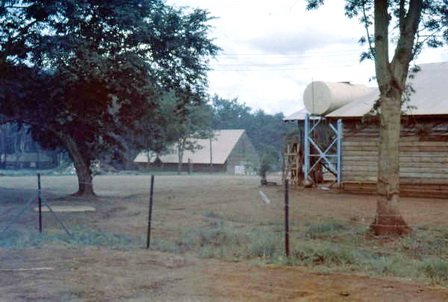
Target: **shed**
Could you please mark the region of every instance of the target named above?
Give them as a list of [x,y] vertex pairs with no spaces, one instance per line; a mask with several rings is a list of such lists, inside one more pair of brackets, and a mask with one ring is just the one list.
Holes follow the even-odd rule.
[[[190,161],[193,171],[198,172],[221,172],[231,174],[251,174],[255,172],[259,165],[259,157],[250,139],[244,129],[226,129],[222,130],[214,130],[212,139],[197,139],[196,143],[201,147],[193,152],[189,151],[185,151],[183,157],[183,163],[186,165]],[[154,169],[159,168],[168,171],[173,171],[177,170],[179,160],[178,158],[177,145],[173,145],[170,153],[159,157],[159,161],[155,163],[155,158],[150,159],[150,167]],[[148,152],[142,152],[135,158],[134,162],[141,166],[148,166]]]
[[[448,63],[420,64],[421,70],[414,75],[408,82],[412,88],[408,103],[404,105],[400,141],[400,195],[405,196],[437,197],[448,198]],[[356,192],[372,192],[376,190],[379,131],[378,119],[374,117],[366,119],[379,95],[379,90],[371,87],[368,93],[325,115],[326,118],[331,120],[342,119],[343,123],[342,156],[342,187],[345,191]]]

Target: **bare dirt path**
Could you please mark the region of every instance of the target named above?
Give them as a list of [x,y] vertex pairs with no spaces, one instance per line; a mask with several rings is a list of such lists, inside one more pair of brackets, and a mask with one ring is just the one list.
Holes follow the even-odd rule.
[[[448,289],[426,286],[409,282],[344,274],[319,274],[303,268],[292,267],[259,266],[252,264],[227,262],[194,258],[143,250],[121,251],[107,249],[88,248],[84,249],[44,249],[15,251],[9,250],[0,250],[1,267],[0,272],[0,301],[448,301]],[[43,270],[25,270],[34,268]]]

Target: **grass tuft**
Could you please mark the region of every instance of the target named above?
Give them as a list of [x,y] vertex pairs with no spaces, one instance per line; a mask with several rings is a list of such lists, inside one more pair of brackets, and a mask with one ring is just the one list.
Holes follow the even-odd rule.
[[348,227],[347,225],[337,221],[331,220],[323,223],[313,224],[309,225],[307,230],[305,232],[306,237],[313,239],[331,236],[333,236],[346,231],[350,229]]
[[47,246],[65,246],[69,247],[88,246],[106,246],[114,248],[133,248],[137,245],[141,245],[141,239],[122,234],[118,234],[91,229],[85,228],[75,228],[71,230],[73,236],[71,237],[63,232],[46,231],[41,234],[37,232],[26,232],[10,231],[0,234],[0,247],[7,248],[13,248],[17,249],[24,248],[31,248]]

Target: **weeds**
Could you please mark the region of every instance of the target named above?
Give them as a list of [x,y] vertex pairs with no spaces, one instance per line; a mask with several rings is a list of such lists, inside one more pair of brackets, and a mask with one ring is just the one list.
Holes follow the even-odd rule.
[[344,224],[340,222],[334,221],[327,221],[327,222],[316,224],[312,224],[308,226],[308,230],[305,233],[306,237],[311,238],[313,239],[322,237],[333,236],[337,234],[348,230],[348,227]]
[[272,259],[278,249],[281,245],[281,240],[277,234],[268,233],[257,230],[251,233],[249,237],[249,241],[248,250],[246,257],[250,258],[257,257]]
[[106,246],[114,248],[129,248],[134,247],[138,244],[141,244],[141,239],[132,237],[127,235],[110,233],[92,229],[82,228],[74,228],[72,231],[73,236],[71,237],[62,232],[55,232],[47,231],[42,233],[10,231],[0,234],[0,247],[7,248],[30,248],[41,247],[50,245],[59,246],[75,247],[84,246]]
[[404,238],[401,243],[401,247],[402,251],[417,259],[424,259],[429,256],[435,256],[447,259],[448,255],[447,253],[448,249],[448,232],[445,230],[429,230],[425,228],[421,229],[416,229],[414,233]]
[[221,215],[213,211],[209,210],[203,212],[203,216],[211,219],[222,219]]
[[[264,225],[251,229],[237,228],[228,222],[223,222],[221,216],[213,212],[206,212],[202,215],[213,219],[208,225],[186,230],[176,239],[170,240],[155,238],[150,246],[155,250],[173,253],[193,253],[202,258],[215,258],[231,260],[248,260],[255,259],[264,263],[276,263],[284,265],[303,265],[327,272],[336,271],[354,271],[376,276],[392,276],[429,281],[436,284],[448,285],[448,231],[422,228],[415,229],[413,234],[396,241],[390,242],[365,236],[365,229],[356,228],[349,224],[332,220],[316,224],[310,224],[294,231],[295,236],[291,237],[292,246],[290,258],[284,257],[282,233],[278,225]],[[144,240],[141,238],[83,228],[73,229],[74,236],[70,238],[64,232],[22,233],[15,231],[0,234],[0,248],[26,248],[50,245],[64,245],[68,247],[89,246],[107,246],[117,248],[129,248],[142,247]]]
[[426,277],[430,278],[430,279],[433,283],[440,284],[446,283],[448,280],[448,263],[446,260],[435,258],[431,258],[422,261],[419,268],[423,272]]
[[[215,220],[207,226],[188,230],[173,244],[168,242],[155,244],[158,250],[176,252],[195,252],[200,258],[241,259],[257,259],[265,263],[274,263],[292,265],[304,265],[328,272],[335,271],[355,271],[376,276],[393,276],[418,280],[429,280],[434,283],[448,283],[448,261],[444,260],[446,256],[446,246],[445,233],[437,231],[424,230],[416,230],[412,236],[406,237],[390,245],[386,242],[366,236],[366,228],[355,228],[348,224],[332,220],[317,224],[306,225],[292,241],[295,245],[291,249],[291,256],[288,258],[283,256],[283,239],[278,228],[271,225],[246,231],[232,227],[220,220]],[[207,216],[216,216],[210,212]]]

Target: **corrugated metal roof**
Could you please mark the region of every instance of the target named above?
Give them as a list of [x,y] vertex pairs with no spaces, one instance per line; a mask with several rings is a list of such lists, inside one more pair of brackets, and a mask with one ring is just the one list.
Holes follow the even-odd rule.
[[283,117],[283,121],[290,121],[305,120],[305,117],[308,112],[305,107],[301,109],[284,118]]
[[[224,164],[239,140],[244,134],[245,130],[241,129],[231,129],[227,130],[214,130],[214,136],[211,141],[212,153],[212,158],[213,164]],[[193,164],[210,164],[210,139],[200,139],[196,141],[202,148],[193,152],[189,151],[185,151],[183,157],[183,162],[187,162],[189,158]],[[161,156],[160,158],[163,163],[178,163],[178,157],[177,146],[174,146],[172,153]],[[141,162],[145,163],[148,161],[146,152],[142,152],[135,158],[134,162]]]
[[[432,63],[419,65],[421,70],[415,74],[415,78],[407,80],[415,92],[411,93],[410,97],[410,101],[408,105],[409,109],[403,108],[406,115],[443,115],[448,114],[448,62]],[[379,92],[378,88],[372,88],[371,93],[348,104],[326,115],[328,117],[361,117],[367,113],[372,109],[375,102],[379,97]]]
[[[283,119],[284,122],[297,121],[304,121],[306,116],[306,114],[310,114],[307,110],[306,108],[302,108],[302,109],[284,118]],[[318,117],[316,116],[311,115],[310,118],[311,119],[318,119]]]

